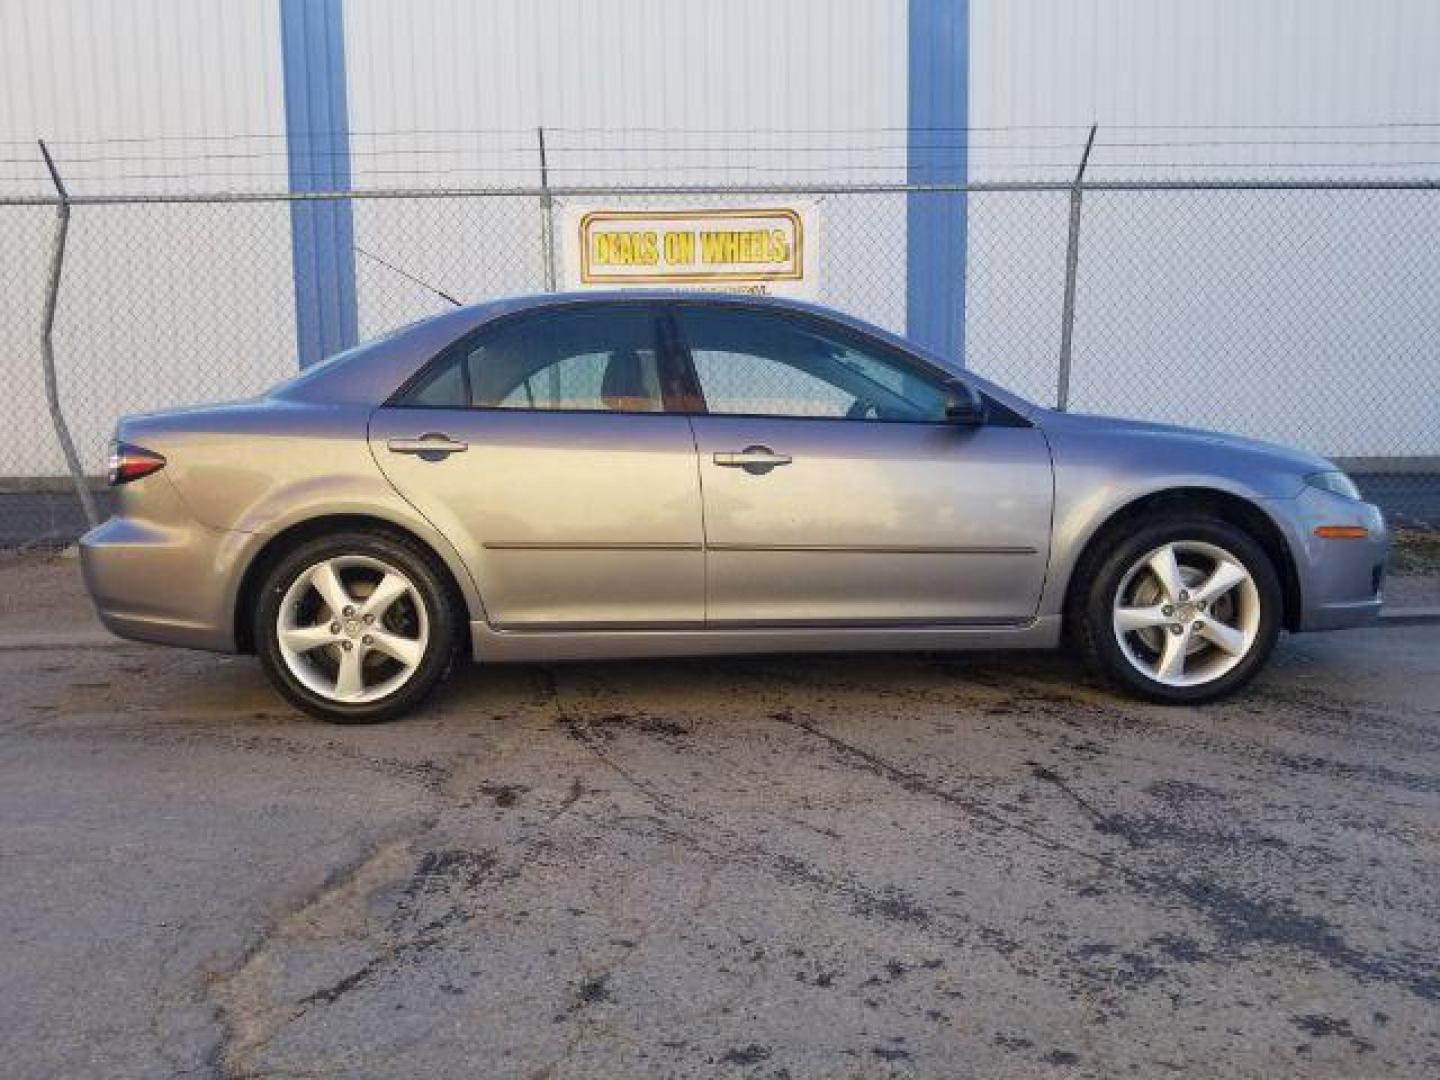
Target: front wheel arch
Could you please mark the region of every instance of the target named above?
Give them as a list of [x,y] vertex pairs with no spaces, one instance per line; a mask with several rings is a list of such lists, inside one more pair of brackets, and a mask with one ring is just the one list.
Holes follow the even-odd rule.
[[1140,497],[1114,511],[1092,534],[1075,562],[1066,588],[1064,614],[1067,627],[1073,627],[1079,607],[1085,603],[1089,567],[1093,567],[1099,554],[1109,548],[1116,537],[1160,514],[1179,511],[1212,516],[1242,529],[1260,546],[1273,564],[1280,579],[1282,599],[1281,625],[1292,632],[1298,629],[1303,608],[1298,571],[1290,546],[1280,528],[1262,508],[1241,497],[1218,489],[1189,487],[1166,489]]
[[[255,653],[253,619],[261,586],[270,568],[296,546],[319,536],[347,531],[361,530],[389,535],[416,546],[429,557],[435,570],[451,595],[456,610],[470,617],[469,606],[464,593],[447,563],[433,547],[413,532],[386,519],[364,515],[347,514],[316,517],[296,523],[269,538],[251,560],[242,578],[232,613],[234,638],[237,652],[247,654]],[[469,633],[468,624],[457,627],[456,639],[463,649]]]

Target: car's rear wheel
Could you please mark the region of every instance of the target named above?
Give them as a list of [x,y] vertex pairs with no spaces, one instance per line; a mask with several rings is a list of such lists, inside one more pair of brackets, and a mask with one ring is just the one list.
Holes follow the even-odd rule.
[[1164,703],[1200,703],[1217,699],[1247,683],[1262,667],[1273,648],[1281,621],[1282,593],[1276,569],[1262,548],[1244,531],[1214,518],[1176,514],[1140,528],[1101,549],[1080,568],[1085,593],[1075,614],[1078,641],[1091,665],[1120,685],[1147,698]]
[[332,722],[366,723],[392,719],[414,707],[428,695],[447,673],[455,649],[457,618],[454,603],[433,560],[416,546],[388,534],[356,531],[310,540],[285,553],[267,572],[255,614],[255,641],[264,669],[282,694],[301,709]]

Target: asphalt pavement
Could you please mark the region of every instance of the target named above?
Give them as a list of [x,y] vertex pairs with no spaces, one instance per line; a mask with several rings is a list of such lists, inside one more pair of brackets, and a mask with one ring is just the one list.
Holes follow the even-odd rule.
[[[254,660],[138,647],[0,649],[0,1069],[6,1076],[1023,1077],[1433,1077],[1440,1069],[1440,630],[1434,624],[1290,638],[1255,688],[1218,707],[1165,710],[1098,689],[1063,655],[833,657],[465,668],[434,704],[409,721],[369,728],[330,727],[295,715],[267,688]],[[56,621],[16,604],[12,620]]]

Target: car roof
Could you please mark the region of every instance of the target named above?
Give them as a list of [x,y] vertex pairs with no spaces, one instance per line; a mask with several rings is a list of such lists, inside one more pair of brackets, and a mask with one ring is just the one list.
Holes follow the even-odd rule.
[[[503,313],[542,308],[624,302],[700,303],[741,308],[789,310],[811,314],[889,338],[894,336],[881,328],[829,307],[793,298],[722,291],[639,288],[633,289],[569,291],[508,296],[467,307],[489,318]],[[896,337],[896,342],[914,350],[914,345]]]

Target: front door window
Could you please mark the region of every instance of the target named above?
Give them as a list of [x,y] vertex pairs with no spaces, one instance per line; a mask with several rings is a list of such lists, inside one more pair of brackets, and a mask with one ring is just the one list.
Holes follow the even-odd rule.
[[715,415],[733,415],[940,423],[945,421],[945,390],[939,381],[903,358],[809,325],[805,320],[765,313],[698,306],[679,309],[679,319],[708,413]]

